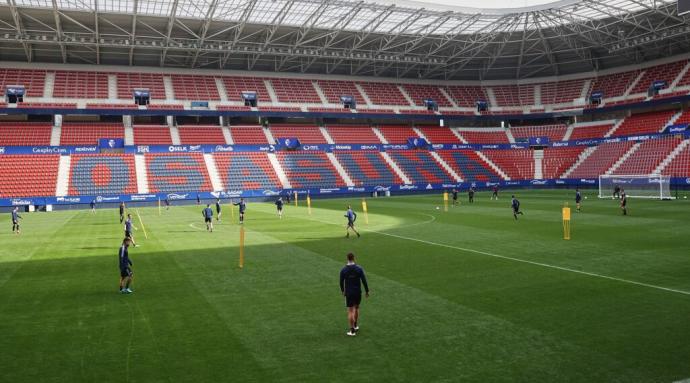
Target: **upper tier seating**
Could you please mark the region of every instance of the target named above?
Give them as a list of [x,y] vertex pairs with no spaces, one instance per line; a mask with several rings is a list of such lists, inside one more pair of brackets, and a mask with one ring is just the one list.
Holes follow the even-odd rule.
[[630,71],[626,72],[606,75],[595,78],[592,85],[591,90],[593,92],[602,91],[604,98],[609,98],[622,96],[635,78],[636,78],[640,71]]
[[667,175],[674,177],[690,177],[690,145],[686,145],[678,154],[670,164],[663,169],[662,174]]
[[534,87],[533,83],[528,85],[517,85],[495,86],[489,87],[493,90],[497,105],[494,106],[525,106],[534,105]]
[[448,150],[441,150],[437,152],[446,163],[462,178],[464,182],[495,182],[500,180],[499,175],[483,160],[478,156],[476,152],[469,150],[452,151]]
[[460,108],[461,107],[476,108],[476,101],[489,101],[488,97],[485,92],[484,88],[477,86],[447,86],[446,89],[449,94]]
[[54,80],[53,97],[64,98],[106,99],[108,98],[108,74],[100,72],[72,71],[56,71]]
[[454,143],[459,143],[461,142],[457,136],[447,127],[429,126],[418,126],[418,128],[427,139],[431,143],[439,144]]
[[0,167],[0,198],[23,197],[31,197],[50,196],[55,195],[59,160],[60,155],[2,155],[0,159],[3,163]]
[[604,125],[600,125],[580,127],[575,127],[573,130],[569,140],[588,139],[599,138],[603,138],[608,131],[612,129],[613,125],[611,124],[606,124]]
[[0,89],[2,89],[3,95],[7,85],[22,85],[25,87],[26,97],[42,97],[44,93],[44,89],[46,70],[8,69],[0,68]]
[[0,146],[29,146],[50,145],[50,140],[52,127],[50,123],[38,123],[16,122],[4,122],[0,124]]
[[505,143],[509,143],[508,137],[504,129],[496,129],[495,131],[491,131],[463,130],[458,131],[461,136],[469,143],[478,144],[488,144]]
[[340,96],[354,96],[357,106],[366,106],[365,101],[358,89],[356,87],[354,82],[348,81],[324,80],[318,80],[317,82],[327,99],[329,103],[337,104],[341,104]]
[[391,169],[389,165],[379,152],[375,151],[336,151],[334,154],[353,182],[357,186],[395,185],[403,183],[397,174]]
[[278,189],[282,187],[278,178],[266,154],[257,152],[224,152],[220,153],[214,153],[215,162],[225,190],[235,191],[240,190],[253,190]]
[[324,152],[278,152],[277,157],[285,172],[292,187],[295,188],[323,188],[342,187],[346,185]]
[[553,125],[533,126],[510,127],[510,131],[516,140],[523,139],[527,139],[531,137],[539,137],[548,136],[550,141],[562,141],[563,138],[567,130],[567,126],[562,124],[557,124]]
[[325,144],[327,143],[325,138],[318,127],[313,125],[287,124],[274,124],[269,127],[273,135],[276,140],[280,138],[298,138],[302,144]]
[[150,95],[151,99],[164,100],[166,97],[163,75],[158,73],[117,73],[117,77],[118,99],[133,99],[133,89],[138,88],[148,88],[150,91]]
[[120,123],[106,123],[98,122],[88,123],[64,123],[61,129],[61,145],[97,145],[99,138],[124,138],[124,126]]
[[653,112],[636,114],[626,118],[624,121],[613,134],[613,136],[620,136],[633,135],[647,133],[657,133],[664,129],[672,116],[676,113],[673,110],[669,111]]
[[512,180],[521,179],[530,179],[534,178],[534,161],[532,151],[527,149],[514,149],[510,150],[481,150],[488,158],[508,175]]
[[634,145],[634,142],[618,142],[614,143],[605,143],[596,147],[590,156],[579,165],[569,176],[569,178],[595,178],[606,173],[613,164]]
[[[570,103],[582,96],[582,90],[585,83],[585,79],[580,79],[578,80],[571,80],[545,83],[541,84],[541,104],[544,105]],[[585,96],[590,92],[586,92]]]
[[252,77],[222,77],[222,80],[225,87],[228,100],[233,101],[243,101],[241,96],[242,92],[247,91],[256,92],[259,104],[263,102],[271,102],[269,95],[262,78]]
[[619,175],[644,175],[651,174],[670,153],[674,149],[679,145],[683,138],[673,137],[651,140],[642,142],[635,152],[634,152],[612,173]]
[[329,125],[327,129],[331,137],[335,143],[350,144],[380,144],[380,141],[373,131],[372,128],[367,125]]
[[403,151],[394,150],[386,152],[413,184],[423,184],[430,183],[435,184],[452,183],[456,182],[427,151]]
[[131,194],[137,193],[137,180],[134,160],[134,156],[129,154],[102,154],[71,155],[71,163],[69,187],[69,195],[108,195]]
[[186,75],[171,75],[170,77],[172,81],[173,89],[176,100],[216,101],[221,99],[215,82],[215,78],[210,76]]
[[417,106],[425,106],[424,100],[431,99],[435,101],[439,107],[451,107],[452,105],[439,89],[439,87],[434,85],[416,84],[404,84],[403,87]]
[[391,105],[410,106],[409,102],[408,102],[395,84],[388,83],[366,82],[359,83],[371,101],[375,105]]
[[172,140],[169,127],[165,125],[135,125],[133,128],[134,144],[163,145],[167,145],[172,144]]
[[211,191],[212,188],[206,165],[202,153],[196,152],[192,153],[151,153],[145,155],[147,167],[149,190],[153,193],[183,193],[188,192]]
[[268,141],[261,126],[231,126],[230,128],[231,136],[233,140],[234,144],[259,145],[268,144]]
[[558,178],[574,164],[578,160],[578,156],[586,149],[583,145],[578,147],[560,148],[548,148],[544,150],[544,156],[542,164],[543,178],[548,179],[554,179]]
[[642,93],[646,93],[654,81],[666,81],[669,87],[687,63],[687,60],[666,64],[654,66],[646,69],[644,74],[631,92],[631,94]]
[[279,102],[304,103],[314,103],[321,104],[322,102],[317,93],[313,85],[311,80],[284,78],[275,78],[270,80]]
[[408,144],[408,138],[418,137],[418,136],[411,127],[403,125],[385,125],[377,127],[379,130],[387,140],[389,144]]
[[181,144],[219,144],[224,145],[226,142],[221,127],[217,125],[188,125],[186,126],[179,126],[178,128]]

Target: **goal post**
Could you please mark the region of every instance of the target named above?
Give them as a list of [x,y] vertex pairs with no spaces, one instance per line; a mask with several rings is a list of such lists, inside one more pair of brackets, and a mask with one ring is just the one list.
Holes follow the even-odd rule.
[[671,181],[671,177],[662,175],[599,175],[599,198],[614,198],[614,191],[616,186],[625,191],[626,196],[634,198],[665,199],[672,199],[670,187]]

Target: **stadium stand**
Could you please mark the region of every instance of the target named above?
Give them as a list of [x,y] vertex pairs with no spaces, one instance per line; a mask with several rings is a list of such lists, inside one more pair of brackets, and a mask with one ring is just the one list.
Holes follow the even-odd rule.
[[155,99],[162,100],[166,98],[164,82],[162,74],[154,73],[117,73],[117,83],[118,99],[133,99],[133,89],[138,88],[149,88],[151,99]]
[[106,99],[108,98],[108,74],[101,72],[75,71],[56,71],[54,80],[53,97],[64,98]]
[[172,144],[172,139],[170,133],[170,129],[168,126],[158,125],[135,125],[133,128],[134,144],[148,144],[150,145],[161,144],[165,145]]
[[96,145],[100,138],[124,138],[124,126],[120,123],[103,123],[99,122],[89,123],[64,123],[62,127],[60,143],[63,145]]
[[214,101],[221,100],[215,82],[215,78],[210,76],[184,75],[171,75],[170,77],[172,82],[175,99],[180,100]]
[[646,69],[644,74],[632,90],[630,94],[642,93],[646,93],[654,81],[665,81],[670,86],[671,84],[680,73],[681,69],[687,64],[687,60],[683,60],[667,64],[654,66]]
[[205,191],[211,191],[212,187],[202,153],[186,153],[182,154],[172,153],[153,153],[145,155],[147,167],[149,190],[154,193],[160,192],[165,193],[179,193]]
[[455,181],[427,151],[405,151],[393,150],[386,152],[400,168],[405,175],[414,183],[420,184],[425,183],[441,184],[455,183]]
[[678,146],[683,139],[679,137],[670,137],[661,139],[650,140],[640,143],[639,147],[611,174],[625,175],[636,174],[651,174],[670,153],[674,149]]
[[469,150],[452,151],[448,150],[441,150],[436,152],[465,182],[495,182],[501,180],[500,176],[488,166],[488,164],[478,156],[476,152]]
[[237,126],[232,126],[228,129],[230,129],[231,135],[235,144],[258,145],[268,144],[268,141],[265,135],[261,126]]
[[314,87],[311,80],[283,78],[275,78],[270,80],[271,83],[279,102],[306,103],[313,103],[322,104],[321,100]]
[[534,162],[532,150],[523,149],[501,150],[491,150],[483,150],[482,153],[484,154],[512,179],[530,179],[534,178]]
[[260,190],[281,188],[280,182],[273,169],[265,153],[254,152],[232,153],[222,152],[224,153],[214,153],[214,157],[219,174],[221,177],[225,190],[237,191],[238,190]]
[[407,144],[408,138],[419,137],[410,126],[402,125],[383,125],[378,127],[379,130],[387,140],[389,144]]
[[388,185],[403,184],[403,182],[395,172],[391,169],[389,164],[385,161],[379,152],[375,151],[336,151],[335,155],[353,182],[357,186],[365,186]]
[[335,143],[348,144],[380,144],[380,140],[374,133],[371,127],[367,125],[328,125],[327,130]]
[[59,161],[60,155],[4,155],[0,158],[2,162],[2,166],[0,166],[0,198],[36,196],[50,196],[55,195]]
[[221,77],[222,81],[225,87],[228,99],[232,101],[243,101],[241,95],[243,91],[247,91],[256,92],[258,101],[259,103],[266,102],[270,102],[270,97],[264,83],[263,79],[255,77]]
[[136,173],[133,155],[119,154],[100,154],[71,155],[71,164],[69,188],[69,195],[107,195],[130,194],[137,193]]
[[16,69],[8,69],[0,68],[0,89],[2,89],[3,95],[7,85],[23,85],[25,88],[27,97],[42,97],[44,94],[44,90],[46,71],[44,70]]
[[604,124],[600,125],[577,127],[574,128],[571,135],[569,139],[571,140],[586,139],[601,138],[605,136],[605,134],[613,128],[613,124]]
[[327,143],[325,138],[318,127],[313,125],[299,124],[274,124],[269,127],[275,139],[284,138],[298,138],[302,144],[325,144]]
[[322,80],[318,80],[317,82],[327,99],[329,103],[337,104],[341,104],[340,96],[346,95],[354,97],[357,105],[365,106],[366,104],[364,99],[361,95],[354,82],[348,81]]
[[605,143],[598,146],[591,155],[580,164],[569,176],[569,178],[595,178],[606,173],[622,155],[626,153],[634,144],[634,142],[617,142],[615,143]]
[[523,139],[527,139],[531,137],[540,137],[544,136],[549,137],[549,141],[562,141],[563,138],[567,130],[567,126],[562,124],[555,124],[553,125],[527,126],[512,127],[509,129],[516,140]]
[[518,106],[525,106],[534,105],[534,87],[533,83],[528,85],[518,85],[496,86],[490,86],[496,99],[497,105],[495,106],[507,106],[511,107]]
[[448,128],[444,127],[432,126],[417,126],[417,127],[427,139],[431,143],[441,144],[452,143],[459,143],[461,142],[457,136]]
[[[579,79],[577,80],[573,80],[553,82],[543,83],[541,85],[541,104],[544,105],[571,103],[582,96],[582,90],[585,84],[585,79]],[[590,94],[587,91],[585,95]]]
[[669,111],[652,112],[636,114],[626,118],[624,121],[613,134],[615,136],[622,136],[649,133],[657,133],[664,129],[672,116],[676,113],[673,109]]
[[690,177],[690,145],[686,145],[669,164],[663,169],[662,174],[671,176],[676,177]]
[[602,91],[604,99],[622,96],[639,73],[639,71],[629,71],[627,72],[611,74],[595,78],[592,85],[591,90],[593,92]]
[[439,107],[451,107],[452,105],[444,95],[440,91],[438,86],[419,84],[405,84],[402,86],[417,106],[425,106],[424,100],[431,99],[435,101]]
[[50,123],[7,122],[2,122],[0,125],[0,146],[26,146],[49,145],[52,127]]
[[184,125],[178,126],[178,130],[181,144],[227,144],[220,126],[214,125]]
[[458,106],[461,107],[476,108],[476,101],[489,101],[488,97],[485,92],[484,88],[477,86],[448,86],[445,88],[449,94],[453,99]]
[[338,174],[324,152],[283,152],[277,152],[277,157],[285,172],[291,185],[295,188],[328,188],[345,186],[344,182]]
[[544,157],[542,163],[543,178],[550,179],[554,179],[558,178],[570,168],[574,165],[577,160],[579,155],[587,148],[583,146],[578,147],[564,148],[548,148],[543,151]]
[[468,143],[484,144],[505,143],[509,143],[509,139],[504,130],[500,129],[496,129],[495,131],[464,130],[460,130],[459,133]]
[[366,82],[362,82],[360,85],[374,105],[391,105],[410,106],[409,102],[408,102],[395,84],[388,83]]

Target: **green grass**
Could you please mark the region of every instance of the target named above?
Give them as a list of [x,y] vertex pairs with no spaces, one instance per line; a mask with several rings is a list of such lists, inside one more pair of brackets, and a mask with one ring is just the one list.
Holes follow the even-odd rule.
[[[139,208],[149,239],[139,230],[135,238],[142,246],[130,251],[135,273],[132,295],[118,295],[117,251],[122,232],[115,209],[26,214],[21,237],[7,232],[0,234],[0,381],[19,382],[129,381],[134,382],[354,382],[669,382],[690,378],[690,201],[630,201],[630,215],[622,218],[616,202],[588,196],[582,213],[573,212],[572,241],[563,241],[560,208],[573,191],[519,191],[525,216],[514,222],[506,191],[500,201],[490,201],[487,193],[479,193],[477,203],[444,210],[439,195],[368,199],[370,223],[366,226],[359,199],[316,200],[310,217],[305,207],[287,206],[284,220],[277,220],[272,203],[249,203],[246,226],[246,268],[238,269],[239,225],[231,221],[228,207],[214,234],[204,232],[199,206],[174,206],[159,217],[157,209]],[[362,304],[361,332],[354,339],[344,335],[347,328],[344,302],[339,293],[337,277],[346,253],[353,251],[367,272],[373,295]],[[361,239],[344,239],[344,206],[349,202],[357,208]]]

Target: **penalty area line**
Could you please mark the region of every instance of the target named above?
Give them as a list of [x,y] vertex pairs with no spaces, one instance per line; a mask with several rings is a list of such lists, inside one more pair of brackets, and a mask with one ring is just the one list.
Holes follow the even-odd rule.
[[[462,251],[506,260],[563,271],[624,283],[670,292],[686,295],[690,295],[690,291],[681,290],[620,278],[559,266],[501,255],[485,251],[460,247],[431,241],[378,231],[360,226],[361,230],[375,233],[386,236],[425,244],[435,246]],[[313,219],[308,219],[315,221],[335,225],[339,225],[335,223]]]

